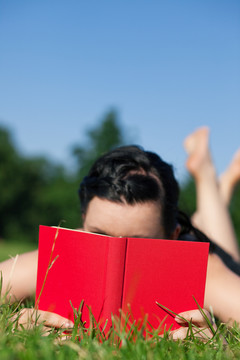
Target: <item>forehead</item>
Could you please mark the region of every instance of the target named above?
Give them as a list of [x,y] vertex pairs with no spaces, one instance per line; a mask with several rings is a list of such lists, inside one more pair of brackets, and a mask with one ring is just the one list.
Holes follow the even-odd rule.
[[160,205],[156,202],[151,201],[143,203],[139,203],[132,205],[121,203],[112,202],[105,199],[101,199],[95,196],[90,202],[85,216],[83,226],[84,230],[114,236],[140,237],[155,238],[162,238],[164,232],[162,226]]

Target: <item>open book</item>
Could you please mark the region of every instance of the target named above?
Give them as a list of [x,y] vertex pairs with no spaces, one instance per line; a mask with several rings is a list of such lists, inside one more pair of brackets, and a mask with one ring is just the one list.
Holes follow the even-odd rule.
[[84,302],[82,320],[89,324],[89,310],[86,305],[90,306],[95,319],[104,325],[106,318],[111,325],[111,314],[120,315],[119,308],[125,314],[130,311],[130,319],[141,320],[147,313],[149,323],[156,329],[164,319],[163,325],[168,329],[171,324],[173,329],[178,327],[173,315],[169,314],[155,303],[157,302],[177,313],[198,308],[194,299],[203,307],[209,243],[168,240],[112,237],[63,228],[40,226],[39,237],[39,249],[36,300],[37,307],[42,310],[51,311],[73,320],[73,307],[78,309],[82,299]]

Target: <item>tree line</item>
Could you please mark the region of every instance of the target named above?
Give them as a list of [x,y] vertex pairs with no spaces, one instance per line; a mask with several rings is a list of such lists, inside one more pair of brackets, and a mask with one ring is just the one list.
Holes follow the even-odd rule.
[[[102,154],[117,146],[126,144],[128,139],[115,111],[109,111],[101,120],[98,125],[86,132],[86,143],[82,145],[75,145],[72,149],[72,156],[75,161],[76,166],[73,172],[69,172],[64,165],[55,164],[44,157],[28,157],[21,155],[14,143],[12,135],[8,129],[0,126],[0,186],[1,190],[0,203],[0,239],[37,242],[39,224],[50,225],[57,225],[63,220],[62,226],[72,228],[81,227],[80,205],[78,197],[79,184],[88,171],[93,162]],[[190,177],[182,186],[180,202],[180,207],[189,214],[195,211],[196,204],[195,187]],[[231,206],[231,212],[238,235],[240,234],[240,209],[239,205],[240,193],[238,189]]]

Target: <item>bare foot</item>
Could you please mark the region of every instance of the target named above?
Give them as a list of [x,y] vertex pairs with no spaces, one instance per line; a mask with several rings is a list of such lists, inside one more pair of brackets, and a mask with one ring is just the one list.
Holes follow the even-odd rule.
[[230,164],[223,174],[219,177],[219,187],[221,195],[226,204],[229,205],[234,189],[237,184],[240,180],[240,148],[235,154]]
[[184,142],[184,147],[188,155],[188,158],[186,162],[186,166],[189,172],[196,178],[200,177],[203,170],[204,172],[208,168],[213,168],[210,153],[208,147],[209,132],[209,128],[205,127],[201,127],[187,137]]

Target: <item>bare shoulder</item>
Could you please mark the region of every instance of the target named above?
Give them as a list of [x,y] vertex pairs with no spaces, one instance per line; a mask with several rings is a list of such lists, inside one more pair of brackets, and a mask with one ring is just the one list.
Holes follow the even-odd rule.
[[240,323],[240,310],[239,306],[240,290],[240,277],[231,271],[222,261],[216,254],[209,254],[206,285],[205,300],[205,306],[208,310],[213,309],[214,314],[223,322],[236,321]]
[[34,251],[28,252],[14,257],[4,261],[5,262],[0,263],[0,270],[2,274],[3,281],[3,285],[2,292],[4,295],[7,291],[12,296],[17,299],[21,299],[30,296],[34,293],[36,284],[37,271],[38,251],[36,250]]

